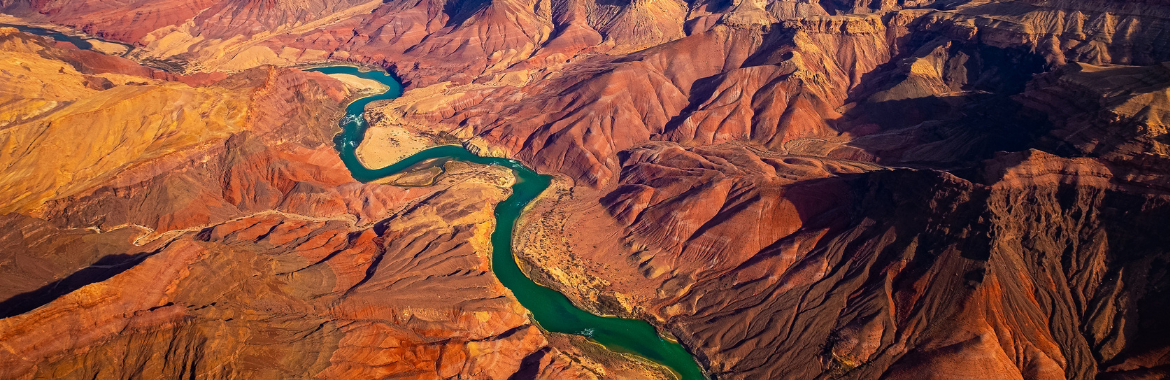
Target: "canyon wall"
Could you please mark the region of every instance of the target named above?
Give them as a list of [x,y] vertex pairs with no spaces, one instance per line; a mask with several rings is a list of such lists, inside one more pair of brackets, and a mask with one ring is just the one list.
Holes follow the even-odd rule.
[[511,173],[501,168],[449,163],[447,173],[435,186],[412,188],[360,183],[351,177],[330,143],[345,101],[360,91],[322,74],[263,67],[217,78],[164,76],[125,59],[91,60],[91,53],[51,45],[47,39],[0,28],[5,125],[2,130],[5,197],[0,272],[6,285],[0,303],[0,378],[242,378],[507,377],[519,374],[536,378],[665,377],[661,368],[609,353],[579,338],[548,335],[534,325],[510,292],[491,275],[489,235],[494,227],[493,207],[510,193]]
[[[3,0],[0,10],[31,21],[62,24],[137,47],[123,59],[82,52],[9,30],[3,35],[2,146],[5,236],[0,281],[9,285],[0,334],[16,351],[0,358],[10,376],[125,377],[135,367],[163,376],[284,377],[309,373],[326,377],[636,378],[662,375],[644,364],[605,354],[587,342],[541,332],[488,271],[486,232],[511,176],[495,168],[453,165],[435,186],[412,189],[352,180],[329,143],[341,106],[355,91],[325,76],[275,67],[340,60],[389,68],[408,83],[404,97],[370,106],[372,125],[358,154],[370,168],[393,164],[404,135],[428,144],[461,143],[480,154],[514,157],[558,179],[517,226],[516,253],[530,275],[592,311],[645,319],[680,339],[715,379],[850,378],[1158,379],[1170,376],[1166,314],[1170,153],[1165,116],[1170,89],[1164,1],[656,1],[316,2],[228,0],[184,3],[166,17],[137,2],[53,2]],[[62,326],[63,336],[37,335],[46,326]]]

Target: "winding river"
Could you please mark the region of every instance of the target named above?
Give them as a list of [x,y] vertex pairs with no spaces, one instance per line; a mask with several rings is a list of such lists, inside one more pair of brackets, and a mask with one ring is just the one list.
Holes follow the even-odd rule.
[[76,36],[70,36],[54,30],[31,26],[19,25],[13,25],[0,23],[0,27],[11,27],[30,34],[52,38],[58,41],[68,42],[80,49],[85,50],[89,50],[93,49],[93,44],[88,41],[84,38]]
[[462,161],[486,165],[498,165],[510,168],[517,178],[512,194],[496,207],[497,226],[491,237],[492,253],[492,268],[496,276],[532,314],[533,318],[540,327],[548,331],[586,336],[613,351],[639,355],[668,367],[684,380],[705,380],[704,375],[692,356],[679,344],[662,338],[653,326],[640,320],[598,316],[575,307],[565,296],[554,290],[537,284],[527,277],[518,266],[511,249],[513,231],[516,221],[527,205],[550,185],[551,176],[539,174],[515,160],[491,157],[480,157],[459,146],[439,146],[422,151],[390,166],[378,169],[367,169],[356,157],[355,150],[362,140],[368,123],[364,118],[365,107],[371,102],[395,98],[401,95],[402,87],[397,80],[383,72],[364,72],[354,67],[334,66],[309,70],[329,74],[347,74],[378,81],[391,87],[386,92],[356,100],[347,107],[346,117],[340,122],[343,132],[337,135],[334,142],[344,163],[356,179],[366,182],[401,172],[420,162],[435,158]]
[[[402,94],[402,86],[395,78],[381,71],[365,71],[349,66],[332,66],[308,70],[329,74],[347,74],[374,80],[389,86],[386,92],[357,99],[347,106],[346,115],[340,122],[343,132],[335,137],[334,142],[341,158],[356,180],[368,182],[401,172],[423,161],[434,159],[456,160],[486,165],[497,165],[511,168],[517,179],[510,196],[496,207],[495,214],[498,223],[490,238],[493,250],[491,267],[496,276],[531,313],[538,325],[547,331],[585,336],[616,352],[638,355],[666,366],[683,380],[706,380],[705,376],[693,357],[679,344],[662,338],[654,327],[644,321],[595,315],[577,308],[563,295],[552,289],[536,284],[521,271],[511,250],[512,236],[516,221],[527,205],[551,184],[551,176],[539,174],[515,160],[491,157],[480,157],[459,146],[439,146],[422,151],[387,167],[376,169],[366,168],[356,157],[356,147],[361,143],[368,123],[364,118],[364,110],[371,102],[396,98]],[[84,38],[66,35],[53,30],[29,26],[0,24],[31,33],[69,42],[81,49],[92,49],[93,45]]]

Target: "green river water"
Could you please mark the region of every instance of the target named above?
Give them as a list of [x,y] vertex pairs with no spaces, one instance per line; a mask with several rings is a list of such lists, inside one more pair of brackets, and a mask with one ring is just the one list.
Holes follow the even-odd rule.
[[420,162],[437,158],[508,167],[515,173],[517,179],[512,195],[496,207],[497,226],[491,237],[492,253],[492,268],[496,276],[532,314],[537,324],[547,331],[581,335],[596,341],[612,351],[639,355],[667,366],[684,380],[698,380],[706,378],[693,357],[679,344],[662,338],[651,324],[638,320],[598,316],[575,307],[563,294],[535,283],[520,270],[511,249],[512,238],[515,222],[527,205],[549,186],[552,177],[539,174],[515,160],[491,157],[480,157],[459,146],[439,146],[422,151],[388,167],[373,169],[366,168],[356,157],[355,150],[363,138],[367,123],[364,117],[365,107],[371,102],[395,98],[401,95],[402,88],[399,82],[385,72],[363,71],[349,66],[334,66],[310,70],[328,74],[348,74],[375,80],[391,87],[384,93],[356,100],[348,106],[345,118],[341,121],[342,133],[338,134],[334,141],[343,161],[356,179],[367,182],[403,171]]

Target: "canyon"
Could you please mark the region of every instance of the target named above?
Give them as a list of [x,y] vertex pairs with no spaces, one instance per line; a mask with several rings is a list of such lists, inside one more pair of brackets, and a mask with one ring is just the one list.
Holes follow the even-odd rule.
[[1170,105],[1170,3],[1158,0],[856,1],[831,0],[634,1],[550,0],[425,1],[213,0],[186,1],[0,0],[4,23],[45,27],[132,47],[110,55],[0,27],[0,225],[0,378],[668,378],[678,375],[650,360],[608,349],[582,335],[546,331],[493,273],[491,234],[498,225],[493,210],[511,194],[515,176],[503,167],[446,160],[383,179],[358,178],[340,157],[334,139],[347,103],[386,89],[358,78],[307,71],[315,65],[344,64],[387,70],[403,82],[403,96],[371,103],[354,157],[366,167],[380,169],[431,146],[460,145],[480,156],[513,158],[554,179],[515,224],[511,250],[526,275],[595,314],[645,320],[687,349],[710,379],[1158,379],[1170,377],[1170,333],[1163,322],[1170,280],[1170,133],[1165,122]]

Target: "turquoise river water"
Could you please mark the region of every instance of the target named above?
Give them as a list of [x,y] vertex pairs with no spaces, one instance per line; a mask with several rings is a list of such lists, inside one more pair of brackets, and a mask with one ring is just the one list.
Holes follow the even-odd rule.
[[388,167],[373,169],[366,168],[356,157],[355,150],[362,140],[368,123],[364,118],[365,107],[371,102],[395,98],[401,95],[402,87],[396,79],[385,73],[376,71],[364,71],[349,66],[334,66],[310,70],[328,74],[348,74],[375,80],[391,87],[384,93],[356,100],[348,106],[346,116],[341,120],[342,133],[338,134],[334,141],[342,159],[355,178],[364,182],[371,181],[403,171],[423,161],[438,158],[488,165],[499,165],[512,169],[517,179],[512,194],[496,207],[497,226],[491,237],[492,248],[492,269],[496,276],[532,314],[537,324],[547,331],[586,336],[613,351],[638,355],[667,366],[684,380],[700,380],[706,378],[695,360],[680,344],[662,338],[650,324],[639,320],[597,316],[576,307],[561,293],[535,283],[521,271],[511,250],[512,237],[515,222],[527,205],[549,186],[551,177],[539,174],[515,160],[491,157],[480,157],[459,146],[439,146],[422,151]]

